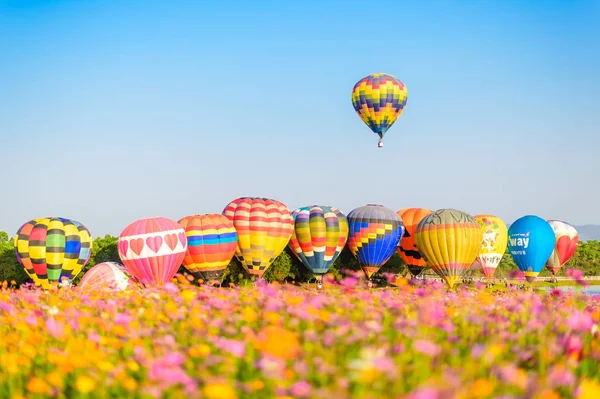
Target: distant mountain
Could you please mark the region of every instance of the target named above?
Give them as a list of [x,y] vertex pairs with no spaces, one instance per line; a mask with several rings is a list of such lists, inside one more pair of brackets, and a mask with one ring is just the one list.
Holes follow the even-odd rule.
[[600,242],[600,225],[585,225],[581,226],[574,226],[577,231],[579,235],[580,241],[599,240]]

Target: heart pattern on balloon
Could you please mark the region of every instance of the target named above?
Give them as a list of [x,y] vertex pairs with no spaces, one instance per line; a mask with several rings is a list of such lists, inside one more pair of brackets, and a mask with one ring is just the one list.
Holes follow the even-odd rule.
[[184,248],[186,247],[187,243],[187,237],[185,233],[186,232],[182,232],[177,236],[179,236],[179,240]]
[[151,250],[155,253],[157,253],[161,246],[162,246],[163,240],[161,236],[156,236],[154,237],[149,237],[146,239],[146,243]]
[[174,250],[178,243],[178,238],[176,234],[167,234],[164,239],[166,244],[168,245],[171,250]]
[[140,238],[136,238],[138,239],[131,239],[129,245],[133,252],[139,256],[141,253],[144,247],[144,240]]

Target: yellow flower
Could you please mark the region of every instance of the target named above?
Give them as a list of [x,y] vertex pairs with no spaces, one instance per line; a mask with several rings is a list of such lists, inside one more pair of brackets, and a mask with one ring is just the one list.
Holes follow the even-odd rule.
[[296,357],[300,352],[300,344],[296,335],[290,331],[278,326],[271,325],[263,329],[260,333],[255,343],[255,347],[259,350],[272,356],[281,358],[282,359],[291,359]]
[[184,300],[184,303],[188,303],[192,301],[196,296],[196,294],[194,291],[185,289],[187,290],[185,290],[182,291],[181,296]]
[[55,387],[62,387],[63,383],[63,378],[61,374],[55,371],[53,371],[46,375],[46,379],[50,385],[51,385]]
[[579,395],[578,393],[577,399],[596,399],[600,397],[600,384],[593,380],[589,379],[585,379],[581,382],[580,387]]
[[256,312],[253,309],[249,307],[245,307],[242,312],[242,319],[246,322],[251,323],[257,320],[258,317]]
[[129,391],[134,391],[137,387],[137,383],[133,378],[129,377],[127,377],[122,381],[123,387]]
[[47,382],[42,379],[37,377],[32,377],[34,378],[31,378],[26,387],[28,391],[32,393],[43,394],[50,393],[51,389]]
[[265,315],[265,319],[271,324],[276,325],[280,325],[282,320],[281,316],[277,313],[273,312],[267,312]]
[[81,393],[88,393],[95,389],[96,384],[94,380],[88,376],[78,376],[75,383],[76,390],[80,392]]
[[206,384],[203,390],[204,394],[207,399],[237,399],[238,397],[236,391],[228,384],[218,382],[220,383],[210,383]]
[[106,372],[111,370],[115,367],[110,362],[106,361],[100,361],[99,363],[98,361],[97,367],[101,370]]
[[494,385],[488,380],[484,378],[480,378],[475,381],[472,385],[471,390],[475,397],[484,397],[488,396],[492,394],[494,390]]
[[132,360],[128,360],[127,363],[127,367],[130,371],[135,373],[135,372],[139,371],[140,368],[138,363],[137,362]]

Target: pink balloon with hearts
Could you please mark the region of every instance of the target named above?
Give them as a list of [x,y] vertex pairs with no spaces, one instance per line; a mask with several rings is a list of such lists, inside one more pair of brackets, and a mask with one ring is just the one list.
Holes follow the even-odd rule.
[[126,227],[119,236],[118,251],[122,262],[128,272],[144,285],[161,285],[170,281],[174,277],[182,263],[187,250],[187,238],[184,230],[177,222],[165,217],[152,217],[137,220]]

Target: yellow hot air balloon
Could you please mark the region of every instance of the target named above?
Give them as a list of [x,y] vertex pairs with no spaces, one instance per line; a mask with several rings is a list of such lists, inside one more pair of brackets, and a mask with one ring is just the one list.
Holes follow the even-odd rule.
[[479,222],[482,230],[482,240],[480,249],[476,261],[480,269],[488,280],[492,279],[496,269],[500,262],[506,250],[508,242],[508,230],[504,222],[498,217],[491,215],[483,214],[485,215],[475,215],[475,219]]
[[429,267],[445,280],[451,288],[471,266],[478,255],[482,239],[481,227],[475,218],[463,212],[452,209],[440,209],[425,217],[417,226],[415,237],[415,243],[420,252],[425,258]]

